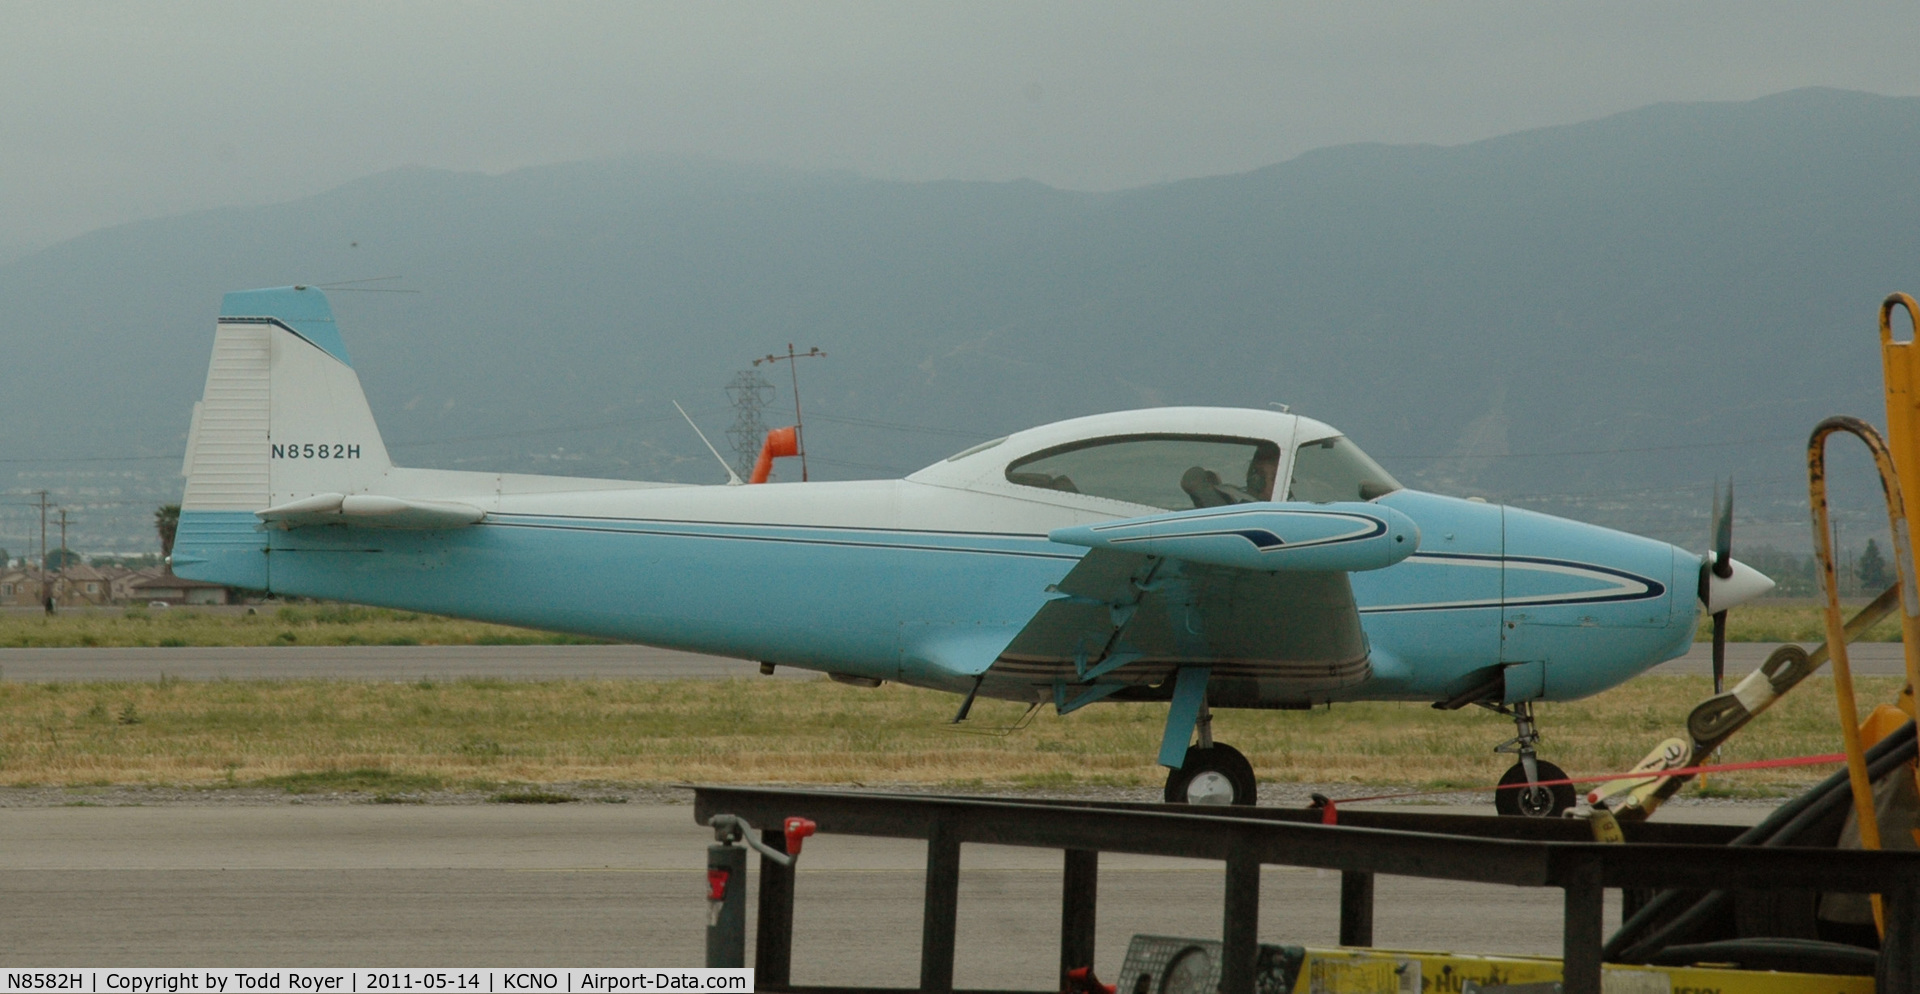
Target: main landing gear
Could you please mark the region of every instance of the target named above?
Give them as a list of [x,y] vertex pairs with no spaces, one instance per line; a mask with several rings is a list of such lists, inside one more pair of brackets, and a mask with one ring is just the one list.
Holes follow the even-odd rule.
[[1576,795],[1572,785],[1563,783],[1541,786],[1542,782],[1565,780],[1568,775],[1556,765],[1537,758],[1538,733],[1529,700],[1509,705],[1482,702],[1481,706],[1511,717],[1516,727],[1516,736],[1496,747],[1495,752],[1517,754],[1519,760],[1500,778],[1495,797],[1496,812],[1502,816],[1557,817],[1575,805]]
[[[1212,740],[1211,715],[1204,693],[1207,670],[1201,669],[1193,677],[1184,669],[1178,677],[1160,761],[1169,768],[1164,797],[1166,803],[1229,805],[1254,805],[1258,786],[1251,765],[1242,753],[1228,745]],[[1197,736],[1197,744],[1185,745],[1190,736]],[[1174,749],[1176,741],[1183,749]]]

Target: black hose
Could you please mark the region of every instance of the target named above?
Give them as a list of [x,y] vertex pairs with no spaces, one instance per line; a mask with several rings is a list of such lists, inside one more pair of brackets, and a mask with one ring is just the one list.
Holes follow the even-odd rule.
[[[1789,845],[1812,825],[1852,803],[1851,787],[1846,778],[1846,770],[1836,774],[1847,789],[1834,789],[1813,803],[1772,834],[1762,845]],[[1910,720],[1867,753],[1868,780],[1878,782],[1916,756],[1915,723]]]
[[[1710,891],[1665,923],[1644,936],[1637,936],[1692,891],[1663,890],[1648,901],[1616,931],[1603,948],[1603,961],[1631,963],[1644,962],[1672,940],[1719,909],[1729,897],[1729,891]],[[1768,817],[1727,844],[1734,846],[1785,847],[1811,826],[1852,801],[1849,774],[1844,768],[1778,809]],[[1915,724],[1911,719],[1866,752],[1869,780],[1877,781],[1916,756]]]

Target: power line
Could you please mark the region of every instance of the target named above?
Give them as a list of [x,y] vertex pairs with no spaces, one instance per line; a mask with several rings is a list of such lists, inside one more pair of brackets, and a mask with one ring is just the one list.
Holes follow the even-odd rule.
[[920,433],[951,436],[972,439],[985,439],[996,436],[982,432],[904,424],[871,419],[840,417],[816,414],[816,419],[846,425],[912,433]]
[[177,461],[184,457],[180,454],[167,455],[65,457],[18,457],[0,458],[0,463],[25,463],[32,464],[94,462],[113,462],[159,460],[163,459]]
[[816,460],[828,465],[848,468],[873,470],[904,475],[905,471],[896,466],[856,462],[831,458],[821,457]]
[[1601,455],[1732,447],[1761,444],[1776,444],[1803,440],[1801,436],[1779,436],[1766,438],[1713,442],[1636,447],[1487,454],[1415,455],[1376,455],[1375,458],[1423,460],[1461,460],[1558,457],[1562,456]]
[[[557,426],[546,428],[478,435],[436,438],[388,443],[388,449],[404,448],[461,442],[498,440],[600,430],[676,421],[678,417],[660,416],[651,416],[596,423]],[[706,409],[692,412],[696,417],[718,413],[720,409]]]

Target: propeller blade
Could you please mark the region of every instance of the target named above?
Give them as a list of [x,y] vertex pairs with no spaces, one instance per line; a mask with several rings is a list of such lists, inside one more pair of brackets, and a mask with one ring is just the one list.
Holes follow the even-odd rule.
[[1714,695],[1724,693],[1725,654],[1728,614],[1726,610],[1713,614],[1712,668]]
[[1731,550],[1733,522],[1733,481],[1729,479],[1723,503],[1717,481],[1715,487],[1715,500],[1713,530],[1713,549],[1715,554],[1714,573],[1723,579],[1730,577],[1732,570]]

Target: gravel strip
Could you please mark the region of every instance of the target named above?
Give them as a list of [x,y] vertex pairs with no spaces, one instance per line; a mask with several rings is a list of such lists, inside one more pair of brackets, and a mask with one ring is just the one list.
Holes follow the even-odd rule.
[[[151,786],[145,785],[0,787],[0,808],[38,808],[68,806],[156,806],[245,807],[292,805],[410,804],[467,805],[494,803],[613,803],[691,804],[692,787],[685,784],[590,782],[504,784],[484,789],[451,789],[420,791],[320,791],[296,793],[280,788]],[[876,792],[1010,798],[1056,798],[1113,801],[1159,802],[1162,792],[1159,788],[1095,786],[1037,788],[856,783],[836,785],[808,784],[763,784],[768,786]],[[1419,791],[1414,787],[1351,784],[1262,783],[1259,803],[1265,806],[1307,807],[1315,794],[1341,799]],[[1394,799],[1390,803],[1459,807],[1490,804],[1487,793],[1463,791]],[[1682,796],[1666,803],[1677,807],[1776,806],[1783,799]]]

